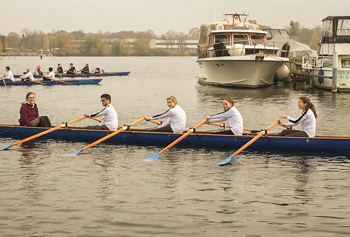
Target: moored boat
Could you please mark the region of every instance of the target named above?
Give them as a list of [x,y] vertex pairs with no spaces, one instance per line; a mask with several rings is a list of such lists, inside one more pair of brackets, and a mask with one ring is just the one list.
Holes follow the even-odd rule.
[[33,80],[35,81],[19,81],[9,82],[5,82],[6,84],[1,80],[0,81],[0,86],[27,86],[42,85],[46,86],[61,85],[95,85],[99,84],[102,80],[103,79],[59,79],[55,78],[57,79],[53,81]]
[[[340,136],[317,136],[313,138],[309,138],[279,137],[272,134],[267,134],[256,141],[247,148],[248,150],[281,151],[289,151],[324,152],[332,152],[335,156],[336,154],[350,153],[350,137]],[[190,135],[176,145],[182,147],[225,149],[234,150],[240,148],[258,134],[244,134],[240,136],[216,134],[212,132],[202,132],[198,131]],[[118,134],[105,141],[106,143],[117,144],[167,146],[183,134],[149,132],[148,130],[140,129],[131,129]],[[60,129],[42,136],[41,139],[55,139],[69,141],[90,142],[95,141],[111,133],[111,131],[101,130],[89,130],[77,127],[70,127]],[[18,139],[22,139],[46,130],[45,128],[31,127],[26,127],[15,125],[0,124],[0,137],[8,137]]]
[[[131,73],[129,72],[108,72],[104,73],[100,73],[102,74],[97,73],[81,74],[56,74],[56,77],[59,78],[63,77],[66,78],[86,77],[101,77],[118,76],[127,76]],[[40,75],[34,75],[34,78],[42,78],[42,76]],[[14,78],[21,78],[19,77],[23,75],[14,75]]]
[[280,52],[278,47],[274,46],[270,46],[267,40],[267,32],[260,30],[258,25],[246,22],[246,14],[239,14],[224,14],[232,17],[232,21],[226,20],[202,24],[200,30],[200,36],[198,44],[198,58],[197,62],[200,68],[199,83],[222,86],[243,87],[253,88],[266,87],[272,85],[276,70],[290,60],[286,57],[280,57]]

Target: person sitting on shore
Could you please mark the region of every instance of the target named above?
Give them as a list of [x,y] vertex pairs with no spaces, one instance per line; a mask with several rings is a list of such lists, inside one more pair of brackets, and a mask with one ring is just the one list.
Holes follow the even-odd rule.
[[80,70],[80,73],[83,74],[89,74],[90,73],[89,66],[88,64],[85,64],[84,68]]
[[41,66],[40,65],[36,65],[38,66],[36,67],[34,75],[41,75],[42,77],[43,74],[41,70]]
[[14,82],[14,77],[12,72],[11,71],[9,66],[6,66],[7,75],[0,78],[4,81],[7,82]]
[[67,74],[76,74],[76,70],[74,66],[73,67],[73,63],[70,63],[70,67],[66,73]]
[[111,102],[111,96],[108,94],[103,94],[101,95],[101,99],[102,105],[105,107],[100,111],[95,113],[89,114],[84,114],[84,116],[89,117],[97,117],[104,116],[103,120],[102,121],[99,125],[93,126],[88,126],[84,127],[87,129],[106,130],[118,130],[118,116],[116,111],[112,105]]
[[[281,118],[286,118],[290,121],[287,123],[282,123],[281,120],[277,120],[279,125],[288,128],[277,134],[278,136],[299,137],[315,137],[316,125],[317,114],[315,108],[315,107],[308,97],[304,96],[300,96],[298,102],[298,107],[303,111],[299,117],[295,119],[285,114],[279,114],[280,119]],[[299,125],[297,124],[301,124],[302,130],[295,130],[289,129],[293,126]]]
[[34,77],[32,73],[28,67],[26,70],[26,74],[25,74],[21,76],[20,75],[21,81],[34,81]]
[[43,81],[54,81],[55,77],[55,75],[53,71],[53,69],[51,66],[49,69],[49,74],[45,75],[43,75]]
[[207,119],[208,119],[207,123],[222,122],[228,120],[229,125],[231,129],[229,130],[217,132],[217,133],[235,135],[242,135],[243,131],[243,120],[241,115],[234,105],[234,103],[231,97],[226,97],[223,101],[223,105],[224,111],[220,113],[208,116]]
[[48,117],[46,116],[39,116],[38,107],[36,103],[35,102],[35,93],[31,92],[28,92],[26,96],[26,101],[21,103],[23,104],[22,105],[20,111],[20,118],[19,120],[20,126],[39,127],[51,127],[51,123]]
[[96,68],[90,72],[97,74],[101,74],[105,72],[102,68],[98,67]]
[[58,66],[56,70],[56,74],[63,74],[63,72],[64,72],[62,67],[60,63],[58,63]]
[[166,99],[169,110],[161,114],[153,116],[151,118],[147,116],[144,116],[145,120],[148,121],[151,119],[158,120],[163,118],[170,117],[168,121],[167,121],[161,125],[156,129],[149,130],[152,132],[164,132],[181,133],[184,131],[186,124],[186,114],[184,110],[177,104],[177,99],[173,96],[171,96]]

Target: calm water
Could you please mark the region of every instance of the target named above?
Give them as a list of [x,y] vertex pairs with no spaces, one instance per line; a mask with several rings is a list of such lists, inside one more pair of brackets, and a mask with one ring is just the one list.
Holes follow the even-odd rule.
[[[143,162],[145,158],[160,151],[162,147],[144,147],[100,144],[75,157],[67,157],[63,155],[84,147],[86,143],[69,143],[61,141],[41,140],[0,152],[0,236],[244,236],[248,237],[269,236],[350,236],[350,164],[348,156],[334,154],[282,153],[245,151],[236,157],[237,165],[221,167],[216,164],[235,151],[229,151],[174,148],[165,153],[157,162]],[[0,71],[5,74],[5,66],[9,65],[14,73],[21,73],[29,66],[33,71],[38,63],[44,69],[61,63],[65,70],[72,61],[79,70],[88,62],[91,69],[100,65],[107,71],[132,71],[128,77],[104,78],[99,86],[44,86],[0,88],[1,110],[0,123],[17,123],[20,105],[28,91],[35,91],[40,114],[50,116],[53,126],[101,109],[100,94],[111,93],[112,103],[118,112],[120,124],[128,124],[146,115],[152,115],[167,110],[165,98],[173,94],[187,113],[188,127],[196,125],[207,115],[221,111],[221,100],[228,95],[234,98],[236,106],[243,116],[245,127],[252,129],[266,128],[277,119],[278,113],[286,113],[295,117],[301,112],[297,107],[297,98],[302,95],[308,95],[316,106],[318,115],[317,134],[332,135],[350,135],[350,117],[348,113],[350,94],[333,94],[327,91],[309,90],[301,84],[297,90],[291,90],[291,84],[256,90],[234,89],[197,85],[197,67],[194,57],[96,57],[82,58],[47,57],[41,60],[37,57],[30,58],[0,59]],[[0,137],[0,147],[13,143],[15,140]],[[75,125],[96,124],[91,120],[85,120]],[[204,125],[200,130],[216,130],[214,126]],[[144,122],[136,127],[151,128],[152,124]],[[276,127],[271,132],[278,132],[282,128]]]

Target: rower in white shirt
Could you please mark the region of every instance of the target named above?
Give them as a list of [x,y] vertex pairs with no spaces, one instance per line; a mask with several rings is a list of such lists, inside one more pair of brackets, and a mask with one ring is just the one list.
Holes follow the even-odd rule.
[[0,78],[4,81],[7,82],[14,82],[14,78],[13,74],[10,70],[10,67],[8,66],[6,66],[7,75]]
[[20,77],[22,81],[33,81],[34,79],[34,77],[32,73],[28,67],[26,70],[27,73],[21,76]]
[[55,75],[53,71],[53,69],[51,66],[49,69],[49,74],[43,75],[43,81],[53,81],[55,79]]

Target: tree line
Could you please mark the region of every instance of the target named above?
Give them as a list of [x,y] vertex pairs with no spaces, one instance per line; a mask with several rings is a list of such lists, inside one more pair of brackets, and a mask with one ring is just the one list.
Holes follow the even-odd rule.
[[[170,45],[175,42],[180,43],[186,40],[198,40],[199,28],[193,28],[187,33],[172,31],[168,31],[164,34],[158,36],[151,30],[137,32],[131,31],[123,31],[112,33],[111,32],[85,33],[81,30],[69,32],[63,30],[55,31],[45,34],[44,32],[36,30],[32,30],[25,28],[21,30],[21,35],[14,32],[9,33],[6,37],[6,47],[0,43],[0,52],[6,48],[11,48],[11,53],[19,55],[27,55],[50,54],[57,56],[159,56],[188,55],[189,53],[183,45],[179,50],[174,51],[163,49],[151,49],[150,44],[152,40],[162,40]],[[321,26],[316,26],[313,28],[302,28],[298,22],[290,21],[289,26],[285,27],[292,39],[305,44],[309,45],[310,48],[317,50],[321,37]],[[248,21],[257,24],[255,20]],[[269,28],[269,26],[260,26],[263,28]]]
[[151,30],[137,32],[131,31],[123,31],[112,33],[111,32],[85,33],[81,30],[77,31],[69,32],[63,30],[57,31],[53,31],[47,34],[37,30],[31,31],[25,27],[20,34],[11,31],[6,38],[7,43],[6,48],[11,48],[11,53],[25,55],[52,54],[56,56],[131,56],[135,55],[140,56],[163,55],[178,54],[186,55],[186,47],[172,54],[169,50],[161,49],[155,49],[151,50],[150,41],[158,39],[169,43],[176,42],[181,42],[187,40],[196,40],[198,37],[199,28],[193,28],[186,34],[182,32],[170,31],[158,36]]

